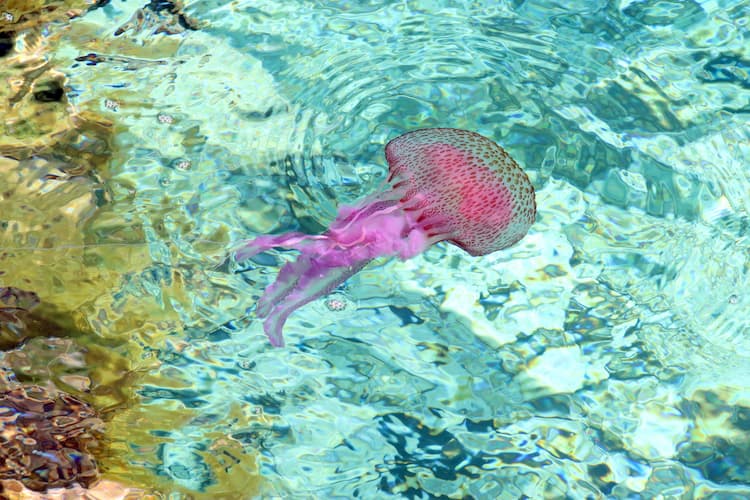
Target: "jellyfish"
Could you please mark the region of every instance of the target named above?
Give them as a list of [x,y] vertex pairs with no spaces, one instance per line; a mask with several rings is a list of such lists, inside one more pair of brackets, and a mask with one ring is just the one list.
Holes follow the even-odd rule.
[[473,256],[482,256],[513,245],[525,235],[535,219],[536,207],[533,187],[527,176],[514,160],[495,142],[475,132],[449,128],[428,128],[409,132],[390,141],[384,149],[389,171],[384,188],[350,205],[342,205],[330,227],[322,234],[315,235],[293,232],[277,235],[263,235],[241,243],[234,252],[236,261],[243,261],[271,248],[295,249],[300,252],[296,260],[285,264],[257,302],[255,311],[271,344],[278,347],[284,345],[283,327],[290,314],[302,306],[329,293],[376,258],[387,256],[406,260],[423,252],[435,243],[446,241],[461,248]]

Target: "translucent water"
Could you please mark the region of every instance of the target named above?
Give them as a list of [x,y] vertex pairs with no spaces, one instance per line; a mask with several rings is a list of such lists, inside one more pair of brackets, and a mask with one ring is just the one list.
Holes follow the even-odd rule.
[[[62,385],[77,370],[104,386],[103,372],[122,378],[127,397],[115,398],[107,432],[113,443],[101,466],[104,476],[185,496],[225,498],[743,498],[750,496],[750,123],[750,4],[746,1],[664,1],[576,2],[573,7],[549,1],[192,1],[179,10],[133,0],[117,0],[48,27],[49,59],[65,77],[71,107],[93,113],[111,124],[111,157],[87,183],[33,182],[54,166],[30,159],[0,168],[0,180],[46,197],[34,219],[27,210],[4,218],[0,285],[26,286],[70,316],[92,346],[110,346],[123,361],[54,371]],[[538,222],[518,245],[486,257],[470,257],[455,247],[440,244],[411,261],[376,261],[329,297],[306,306],[288,320],[284,349],[269,346],[252,306],[291,254],[268,252],[241,269],[226,259],[233,242],[268,232],[324,230],[339,206],[376,190],[387,174],[383,144],[405,131],[435,125],[470,129],[497,140],[526,169],[537,189]],[[43,219],[56,212],[80,214],[79,222],[43,227]]]

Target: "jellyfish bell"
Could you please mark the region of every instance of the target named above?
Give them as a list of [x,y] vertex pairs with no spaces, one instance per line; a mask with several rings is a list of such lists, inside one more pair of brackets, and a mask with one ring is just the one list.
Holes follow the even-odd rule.
[[[485,255],[512,245],[524,236],[533,222],[536,210],[533,187],[525,173],[501,147],[489,139],[476,133],[463,130],[442,128],[417,130],[400,136],[388,143],[385,150],[390,172],[389,178],[396,189],[403,185],[406,190],[405,201],[417,197],[420,214],[417,220],[431,238],[438,237],[438,241],[446,240],[462,248],[473,256]],[[413,210],[407,205],[406,210]]]
[[264,235],[241,243],[235,252],[235,259],[241,261],[274,247],[300,250],[297,260],[284,264],[273,284],[269,285],[256,305],[256,316],[264,320],[264,330],[273,346],[283,346],[283,326],[290,314],[303,305],[330,292],[377,257],[392,256],[407,259],[419,254],[437,242],[446,241],[460,247],[473,256],[485,255],[515,244],[527,233],[535,218],[536,208],[533,187],[527,176],[512,158],[495,142],[477,133],[452,128],[432,128],[413,131],[391,140],[384,148],[390,171],[384,189],[350,205],[341,206],[335,219],[323,234],[311,235],[295,232],[278,235]]

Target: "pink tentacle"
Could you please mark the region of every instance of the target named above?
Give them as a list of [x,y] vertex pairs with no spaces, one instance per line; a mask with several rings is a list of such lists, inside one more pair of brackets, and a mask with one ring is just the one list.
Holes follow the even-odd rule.
[[307,262],[300,258],[298,260],[287,263],[282,267],[277,276],[275,281],[267,287],[263,295],[257,302],[255,313],[258,318],[265,318],[278,303],[283,300],[298,283],[300,277],[307,269]]
[[426,232],[417,220],[420,216],[420,211],[404,212],[396,199],[374,199],[368,204],[359,204],[354,207],[343,207],[329,230],[322,235],[311,236],[299,233],[259,237],[244,243],[235,253],[237,259],[242,260],[274,247],[298,249],[301,253],[295,261],[286,263],[279,272],[276,281],[268,287],[257,303],[255,312],[257,317],[264,320],[264,331],[273,345],[283,346],[283,326],[292,312],[306,304],[330,292],[376,257],[395,256],[406,259],[422,252],[440,238]]
[[293,232],[279,235],[264,235],[242,242],[234,253],[236,261],[243,261],[271,248],[277,247],[293,249],[300,249],[314,241],[327,238],[323,235],[310,235],[298,232]]
[[[295,263],[286,265],[282,271],[288,269],[296,275],[296,279],[287,281],[277,290],[272,290],[273,300],[264,298],[263,311],[266,318],[264,322],[264,330],[273,346],[284,346],[283,327],[290,314],[304,305],[330,292],[347,279],[364,267],[370,261],[350,262],[348,266],[328,267],[323,265],[315,258],[303,253]],[[279,278],[274,286],[278,284],[282,277],[280,272]]]

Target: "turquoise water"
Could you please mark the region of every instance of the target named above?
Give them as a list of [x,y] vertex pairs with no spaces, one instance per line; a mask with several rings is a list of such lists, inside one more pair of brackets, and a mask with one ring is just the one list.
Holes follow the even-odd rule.
[[[74,107],[93,109],[114,123],[113,158],[102,181],[109,195],[104,206],[122,222],[86,229],[90,248],[141,246],[145,253],[110,291],[81,307],[89,328],[106,336],[127,338],[159,361],[133,390],[144,410],[159,415],[149,432],[157,446],[142,448],[126,433],[118,436],[134,454],[125,460],[164,479],[162,489],[200,494],[225,481],[222,462],[206,460],[222,441],[257,459],[258,487],[252,493],[224,484],[227,498],[743,498],[750,496],[750,172],[750,4],[746,1],[642,1],[557,3],[549,1],[316,2],[187,1],[181,17],[153,2],[115,0],[68,22],[73,31],[54,49]],[[485,257],[473,257],[442,243],[413,260],[377,260],[326,299],[315,301],[291,316],[285,330],[288,347],[272,349],[252,313],[254,303],[291,253],[268,252],[243,269],[224,259],[233,242],[264,233],[324,230],[339,206],[375,191],[385,178],[384,143],[410,129],[436,126],[465,128],[495,139],[525,168],[537,189],[538,221],[517,246]],[[172,319],[112,330],[112,312],[135,299],[175,312]],[[160,422],[170,411],[192,410],[190,419]],[[99,62],[74,59],[97,51]],[[128,21],[143,7],[140,24]],[[154,33],[167,24],[174,34]]]

